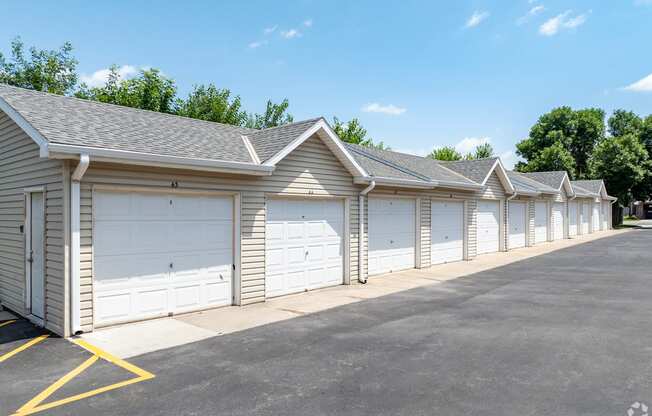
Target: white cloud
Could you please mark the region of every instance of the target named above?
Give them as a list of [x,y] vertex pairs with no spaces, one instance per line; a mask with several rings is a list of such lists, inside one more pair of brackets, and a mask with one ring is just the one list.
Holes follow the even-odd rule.
[[312,19],[308,19],[304,21],[303,24],[306,27],[311,27],[313,25],[313,21]]
[[541,25],[539,29],[539,34],[546,36],[553,36],[563,29],[573,29],[578,27],[585,23],[591,11],[571,17],[572,10],[568,10],[548,20]]
[[465,28],[472,28],[477,26],[483,21],[489,17],[490,13],[486,11],[474,11],[474,12],[468,19],[465,24]]
[[652,5],[652,0],[635,0],[634,3],[637,6],[643,6]]
[[[110,68],[106,68],[95,71],[92,75],[81,74],[80,81],[84,83],[90,87],[99,87],[103,86],[107,82],[110,72]],[[123,65],[118,68],[118,75],[120,79],[127,79],[132,77],[138,73],[138,68],[130,65]]]
[[623,88],[626,90],[637,92],[652,92],[652,73],[647,76]]
[[264,34],[267,35],[271,34],[272,33],[276,30],[278,26],[277,25],[273,25],[275,26],[268,27],[263,30]]
[[455,150],[464,155],[473,151],[478,146],[486,143],[490,143],[491,139],[488,137],[479,137],[481,138],[473,137],[463,139],[455,145]]
[[302,36],[301,32],[300,32],[296,29],[289,29],[291,30],[283,31],[281,32],[281,36],[286,39],[291,39],[295,38],[300,37]]
[[517,19],[517,24],[522,25],[528,22],[531,18],[544,11],[545,7],[542,5],[537,5],[533,7],[525,14]]
[[370,103],[362,107],[362,112],[377,113],[381,113],[391,115],[399,115],[405,113],[408,109],[395,106],[391,104],[387,105],[382,105],[378,103]]
[[508,151],[501,153],[499,156],[505,168],[509,170],[513,169],[515,165],[520,159],[513,151]]
[[247,46],[251,49],[255,49],[265,45],[268,43],[267,40],[261,40],[263,41],[258,41],[252,42]]

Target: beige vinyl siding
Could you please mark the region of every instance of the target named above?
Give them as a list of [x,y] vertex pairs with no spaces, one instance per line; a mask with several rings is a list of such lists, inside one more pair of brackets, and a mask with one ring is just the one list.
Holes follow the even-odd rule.
[[39,148],[5,113],[0,112],[0,303],[20,314],[28,313],[25,309],[25,235],[20,232],[20,226],[25,224],[25,188],[45,186],[46,219],[45,252],[45,326],[60,335],[65,333],[66,288],[64,276],[66,268],[65,242],[66,238],[64,227],[67,222],[65,218],[64,199],[68,192],[64,190],[64,165],[62,161],[40,159]]
[[483,190],[479,194],[479,198],[484,199],[502,199],[506,197],[506,194],[503,186],[500,180],[495,171],[492,172],[487,181]]
[[431,263],[431,198],[421,198],[420,225],[420,265],[417,267],[424,268],[430,267]]
[[241,305],[265,301],[265,240],[266,198],[277,196],[333,197],[350,200],[349,274],[351,282],[357,280],[358,256],[358,186],[353,184],[353,177],[317,136],[307,140],[279,163],[272,176],[258,177],[203,173],[188,171],[132,167],[124,165],[96,164],[92,162],[82,182],[82,278],[81,285],[82,307],[82,325],[84,331],[92,330],[93,311],[92,292],[92,188],[96,185],[156,187],[167,191],[172,181],[178,182],[178,189],[233,192],[241,194]]
[[471,259],[477,256],[477,200],[468,200],[467,203],[467,247],[466,251],[467,255],[467,259]]
[[528,230],[527,241],[526,246],[534,246],[535,244],[535,200],[530,200],[528,203],[527,213],[528,217]]

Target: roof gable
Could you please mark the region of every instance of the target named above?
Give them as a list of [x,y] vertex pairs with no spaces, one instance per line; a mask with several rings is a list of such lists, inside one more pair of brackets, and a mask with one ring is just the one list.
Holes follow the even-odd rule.
[[505,169],[498,157],[487,158],[471,160],[447,161],[441,163],[445,166],[474,181],[484,186],[495,171],[506,193],[514,193],[515,189],[509,178]]

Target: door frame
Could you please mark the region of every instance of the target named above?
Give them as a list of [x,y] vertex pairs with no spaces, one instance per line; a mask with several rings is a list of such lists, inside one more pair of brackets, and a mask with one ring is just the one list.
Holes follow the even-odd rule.
[[[45,311],[47,307],[45,300],[46,266],[46,193],[45,186],[23,188],[25,199],[24,236],[24,253],[25,275],[25,297],[24,301],[28,319],[39,326],[44,326],[45,320]],[[43,280],[43,294],[44,316],[42,319],[32,314],[31,309],[32,283],[31,263],[29,261],[29,252],[31,245],[32,221],[31,217],[32,193],[41,193],[43,197],[43,220],[44,224],[43,231],[43,245],[42,249],[43,257],[43,268],[42,272]]]
[[369,243],[370,242],[369,235],[370,228],[369,225],[369,219],[370,215],[369,202],[370,199],[404,199],[413,200],[415,204],[415,210],[414,214],[415,218],[414,229],[414,269],[418,269],[421,268],[421,229],[421,222],[420,218],[421,212],[421,202],[423,198],[419,196],[410,195],[386,194],[377,193],[367,195],[365,220],[367,223],[365,226],[365,230],[367,241],[365,245],[366,252],[365,257],[367,260],[367,275],[368,273]]
[[430,236],[429,243],[429,248],[430,262],[432,266],[432,202],[451,202],[462,203],[462,228],[463,250],[463,256],[462,261],[466,261],[469,260],[468,251],[468,203],[469,199],[457,198],[431,197],[430,200],[430,228],[429,232]]
[[[152,193],[163,194],[218,196],[231,197],[233,202],[233,226],[232,230],[233,262],[234,268],[232,278],[232,299],[231,306],[241,304],[241,269],[242,265],[241,258],[241,243],[242,239],[241,232],[241,193],[239,192],[204,189],[183,189],[163,187],[153,187],[133,185],[117,185],[93,184],[91,188],[91,237],[94,241],[95,235],[96,203],[95,192],[111,192],[115,193],[126,192]],[[94,286],[95,280],[95,250],[91,250],[91,281]],[[95,323],[96,321],[96,309],[95,305],[96,299],[96,293],[93,289],[92,302],[93,302],[92,325],[93,329],[98,328]],[[117,325],[121,323],[112,323],[105,325],[101,325],[98,327]],[[208,307],[207,309],[213,309],[216,307]],[[196,309],[199,311],[205,309]]]

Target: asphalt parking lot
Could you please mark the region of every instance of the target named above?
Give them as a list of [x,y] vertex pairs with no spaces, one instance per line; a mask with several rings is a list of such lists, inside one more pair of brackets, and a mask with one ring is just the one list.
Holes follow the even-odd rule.
[[[127,363],[98,350],[50,336],[1,361],[7,353],[44,334],[21,320],[0,327],[0,414],[11,414],[22,408],[26,414],[53,403],[61,404],[42,409],[41,414],[70,415],[247,415],[471,415],[626,415],[630,408],[642,415],[643,405],[652,404],[652,230],[634,230],[454,280],[355,303],[285,321],[130,358]],[[51,386],[91,359],[91,363],[53,391]],[[50,392],[35,407],[23,407],[43,395]]]

